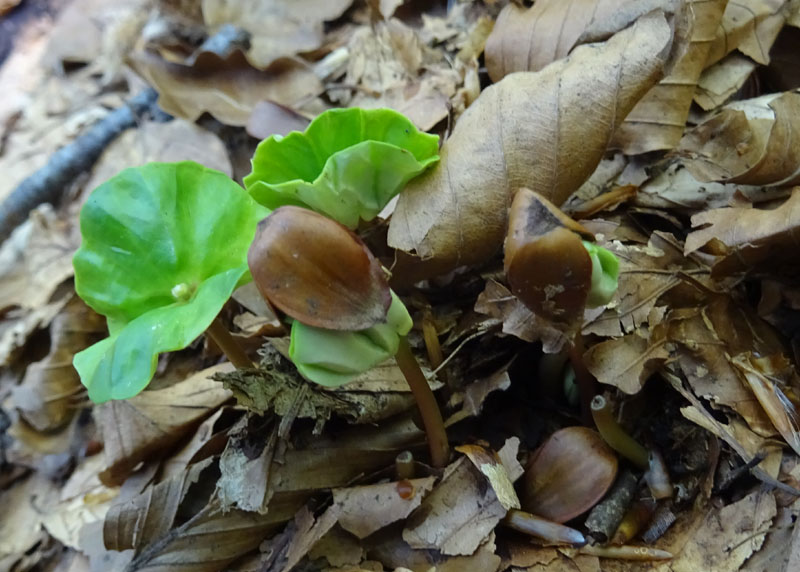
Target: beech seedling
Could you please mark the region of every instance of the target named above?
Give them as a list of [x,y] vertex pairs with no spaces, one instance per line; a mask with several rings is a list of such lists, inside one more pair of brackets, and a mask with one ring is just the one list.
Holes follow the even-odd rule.
[[277,209],[259,224],[255,239],[248,253],[248,263],[257,287],[267,302],[280,309],[292,320],[289,356],[304,377],[325,386],[339,386],[393,356],[408,382],[418,404],[428,437],[432,462],[436,466],[444,466],[449,455],[447,439],[440,411],[428,383],[411,351],[405,336],[411,330],[412,320],[405,306],[389,288],[385,273],[361,239],[342,224],[307,209],[294,206],[285,206]]
[[274,135],[260,143],[252,160],[252,172],[244,178],[245,187],[257,201],[271,209],[286,205],[302,206],[323,214],[352,229],[356,228],[360,220],[368,221],[375,217],[409,181],[439,160],[437,136],[420,132],[408,118],[393,110],[349,108],[326,111],[313,120],[304,132],[293,132],[285,136]]
[[[236,287],[250,279],[246,257],[258,223],[268,212],[226,175],[192,162],[154,163],[124,170],[93,191],[80,213],[82,243],[73,260],[76,292],[93,309],[107,318],[110,337],[75,355],[74,364],[92,400],[96,402],[133,397],[146,387],[154,374],[159,353],[184,349],[211,325]],[[239,366],[246,359],[240,354],[231,358]],[[215,328],[223,337],[227,330]]]

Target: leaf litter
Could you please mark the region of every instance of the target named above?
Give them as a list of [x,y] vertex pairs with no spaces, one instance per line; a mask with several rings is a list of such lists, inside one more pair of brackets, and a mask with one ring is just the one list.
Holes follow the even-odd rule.
[[[1,198],[61,147],[147,84],[159,90],[159,108],[109,146],[98,163],[64,190],[59,205],[39,207],[0,249],[0,499],[0,569],[25,570],[60,564],[72,570],[487,570],[780,570],[800,548],[796,525],[800,454],[797,231],[796,87],[784,38],[800,20],[798,2],[591,1],[516,3],[470,0],[427,4],[409,2],[122,2],[67,0],[48,14],[27,15],[0,70],[5,96],[0,112]],[[78,246],[77,213],[88,191],[123,168],[151,161],[195,160],[241,179],[258,138],[302,127],[325,108],[389,107],[405,113],[419,128],[442,135],[441,165],[412,181],[378,221],[359,229],[409,302],[416,325],[409,338],[443,407],[454,454],[444,470],[431,469],[409,391],[392,360],[335,389],[309,385],[283,357],[289,346],[276,314],[241,291],[222,312],[240,341],[262,357],[259,370],[236,370],[201,342],[160,359],[152,388],[129,400],[92,406],[71,365],[72,356],[104,335],[106,325],[73,295],[71,256]],[[639,524],[625,546],[553,546],[546,532],[519,533],[518,519],[547,531],[552,524],[527,513],[519,482],[541,445],[559,428],[580,424],[580,410],[570,396],[568,356],[575,335],[533,313],[511,293],[500,258],[511,199],[521,187],[532,188],[577,218],[620,260],[619,288],[609,305],[585,312],[578,327],[591,390],[615,405],[619,426],[650,450],[660,452],[675,492]],[[238,34],[221,51],[205,40],[226,37],[231,25]],[[578,534],[585,530],[585,514],[564,523]],[[619,525],[621,529],[637,519],[632,506]],[[24,2],[3,16],[21,19]]]

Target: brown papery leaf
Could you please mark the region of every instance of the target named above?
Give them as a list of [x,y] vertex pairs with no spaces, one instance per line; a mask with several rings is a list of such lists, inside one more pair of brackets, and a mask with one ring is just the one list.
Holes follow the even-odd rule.
[[205,111],[226,125],[243,126],[247,124],[251,114],[258,103],[266,99],[279,104],[291,106],[306,96],[318,94],[322,89],[320,81],[311,69],[293,60],[278,60],[263,71],[251,67],[242,52],[234,51],[224,59],[211,52],[202,52],[192,66],[168,62],[149,52],[139,52],[132,57],[132,64],[159,92],[159,106],[170,114],[195,122]]
[[119,551],[131,548],[142,549],[159,537],[167,533],[174,523],[180,505],[190,486],[200,478],[200,473],[210,465],[213,460],[209,458],[190,467],[185,471],[157,484],[149,486],[141,495],[113,504],[106,515],[103,530],[104,541],[106,548]]
[[663,0],[539,0],[529,9],[512,2],[505,6],[498,16],[494,28],[487,41],[485,51],[487,69],[492,80],[496,82],[512,72],[525,71],[538,71],[554,61],[564,58],[578,43],[584,33],[590,30],[593,42],[596,36],[606,38],[628,26],[642,15],[657,9],[667,10],[672,2]]
[[553,64],[540,72],[515,74],[488,88],[462,116],[451,137],[442,148],[440,164],[412,182],[401,195],[390,226],[388,240],[394,247],[449,267],[482,262],[500,250],[506,229],[507,209],[513,191],[521,187],[531,188],[559,206],[589,176],[601,159],[611,135],[621,120],[639,99],[659,78],[671,40],[670,28],[662,14],[656,13],[643,18],[601,46],[581,46],[566,60]]
[[101,338],[106,329],[105,319],[91,310],[79,298],[74,297],[67,304],[62,311],[53,321],[51,327],[51,347],[49,353],[43,360],[29,365],[21,384],[13,389],[13,401],[27,422],[40,431],[49,431],[57,429],[69,421],[76,411],[82,386],[78,375],[72,364],[74,354],[84,349]]
[[185,380],[167,388],[159,390],[145,391],[127,401],[112,401],[99,405],[95,410],[96,420],[105,445],[104,451],[109,467],[100,475],[104,484],[121,484],[140,461],[173,445],[220,405],[232,397],[232,393],[218,382],[208,379],[213,373],[233,370],[231,364],[226,362],[198,372]]
[[648,92],[627,116],[615,135],[612,147],[621,149],[627,154],[638,154],[658,150],[672,149],[679,143],[689,112],[697,82],[704,67],[710,46],[723,15],[727,0],[687,0],[684,9],[678,17],[673,48],[676,56],[669,74]]
[[594,346],[584,354],[585,363],[590,372],[602,383],[613,386],[628,394],[634,394],[641,390],[646,380],[670,355],[664,339],[654,341],[646,339],[636,333],[632,333],[620,338],[608,340]]
[[352,4],[354,0],[274,0],[266,1],[240,0],[229,0],[222,2],[215,0],[202,0],[203,19],[210,29],[214,30],[225,24],[231,24],[248,32],[250,44],[247,57],[251,64],[260,69],[266,69],[277,59],[316,49],[321,45],[324,37],[323,30],[323,22],[337,19]]
[[776,428],[787,443],[796,453],[800,454],[800,416],[795,406],[787,397],[784,391],[786,385],[779,382],[785,372],[791,371],[792,365],[784,356],[780,355],[759,358],[749,353],[735,356],[732,362],[746,381]]
[[796,246],[800,237],[800,190],[795,190],[789,199],[776,209],[768,210],[737,208],[723,208],[702,212],[692,217],[692,226],[698,229],[688,234],[685,246],[687,254],[702,248],[720,257],[712,268],[712,276],[721,277],[751,272],[782,275],[787,274],[797,274],[799,265],[796,255]]
[[680,143],[679,151],[690,158],[686,160],[686,166],[696,178],[702,181],[718,181],[751,185],[790,185],[800,182],[800,148],[794,142],[800,139],[800,92],[788,92],[781,94],[773,94],[730,104],[723,111],[686,133]]
[[713,65],[735,49],[764,66],[769,63],[769,52],[772,45],[784,24],[785,17],[782,11],[787,2],[786,0],[740,0],[728,2],[721,22],[709,51],[706,66]]
[[728,101],[745,83],[755,69],[757,64],[748,58],[737,54],[731,54],[723,60],[704,70],[698,82],[694,97],[695,102],[707,111],[719,107]]

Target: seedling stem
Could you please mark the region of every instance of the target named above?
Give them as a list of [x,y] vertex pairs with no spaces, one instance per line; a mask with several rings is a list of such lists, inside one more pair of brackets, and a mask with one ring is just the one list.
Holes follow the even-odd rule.
[[207,328],[206,332],[209,336],[234,366],[238,369],[254,369],[256,366],[249,358],[241,347],[224,325],[218,315]]

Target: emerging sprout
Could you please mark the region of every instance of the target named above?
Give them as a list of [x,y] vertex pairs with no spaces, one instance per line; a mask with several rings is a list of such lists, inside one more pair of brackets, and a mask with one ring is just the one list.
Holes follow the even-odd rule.
[[[407,309],[389,288],[383,270],[375,271],[377,262],[361,239],[339,223],[306,209],[286,205],[277,209],[261,223],[248,255],[248,263],[257,286],[266,300],[281,309],[293,320],[289,355],[301,374],[311,381],[328,386],[338,386],[393,356],[408,382],[420,410],[428,437],[432,461],[435,466],[444,466],[449,455],[447,439],[441,415],[432,392],[411,351],[405,336],[413,325]],[[384,291],[391,303],[384,304]]]
[[[75,355],[74,364],[92,400],[96,402],[133,397],[151,381],[159,353],[183,349],[210,326],[235,288],[250,279],[246,262],[247,249],[255,233],[257,222],[268,212],[251,199],[245,191],[224,174],[191,162],[173,164],[155,163],[123,171],[94,190],[81,211],[80,222],[83,243],[74,258],[76,292],[94,310],[107,317],[110,337]],[[218,344],[238,367],[252,364],[219,323],[216,328]]]
[[284,137],[276,135],[260,142],[252,161],[253,171],[244,178],[245,187],[257,201],[271,209],[286,205],[302,206],[324,214],[352,229],[356,228],[360,219],[368,221],[375,217],[408,182],[438,160],[438,137],[418,131],[411,121],[401,114],[389,109],[366,110],[357,108],[328,110],[315,118],[304,132],[293,132]]

